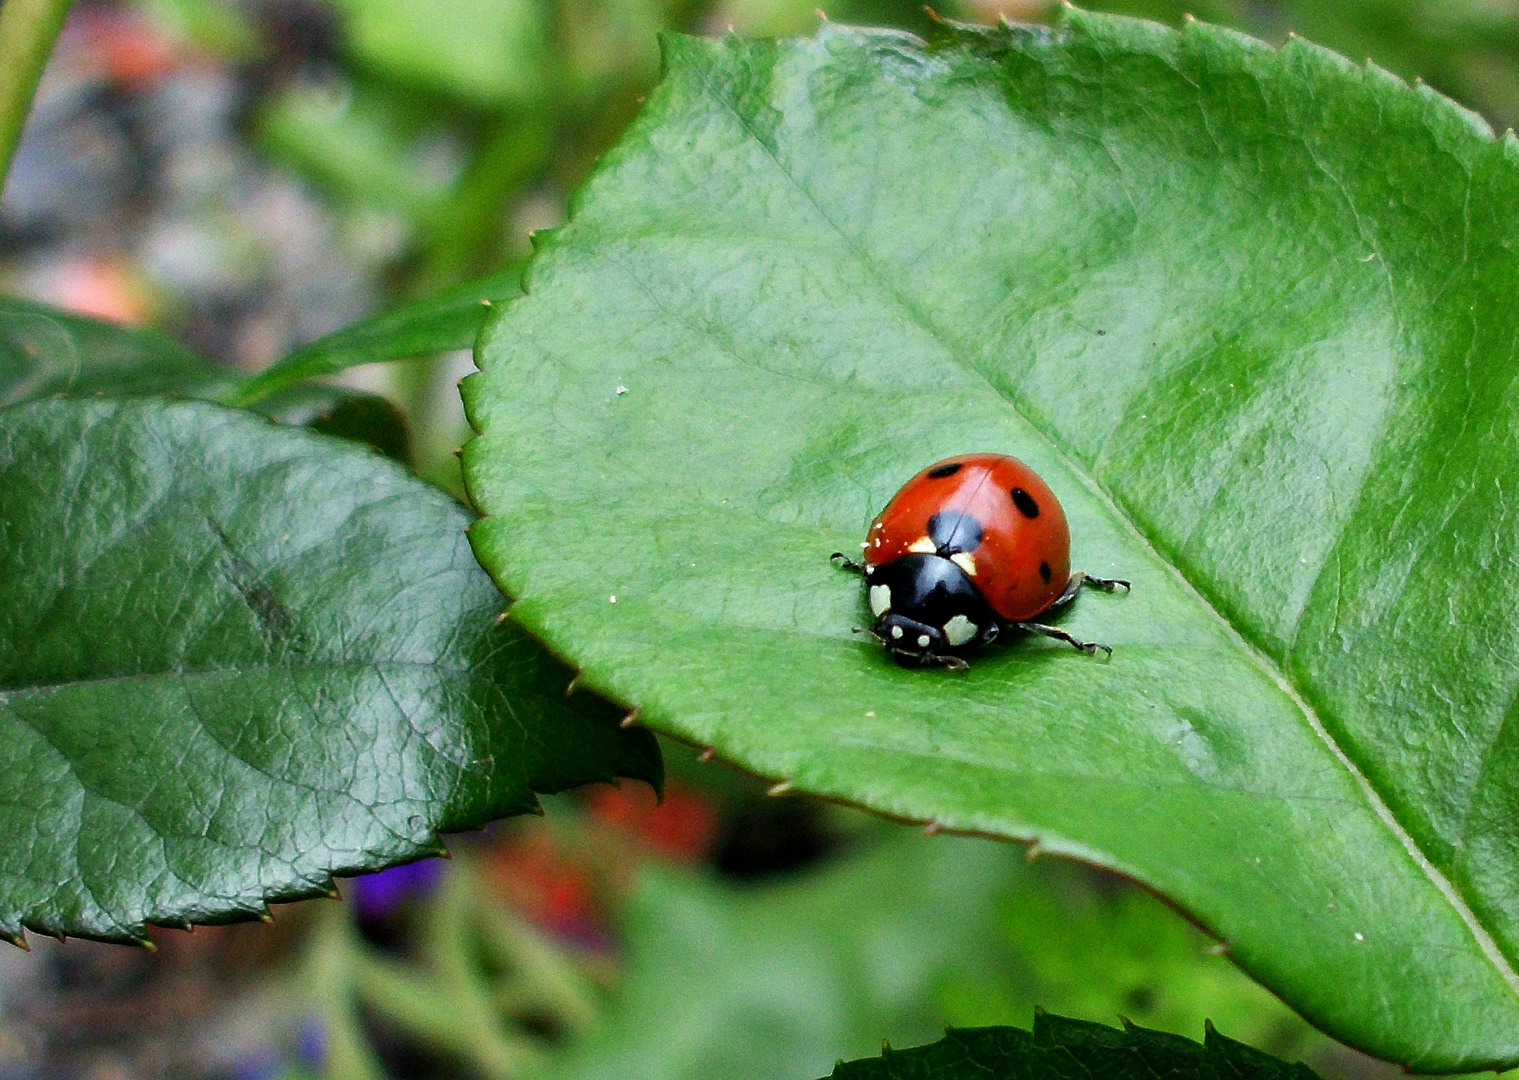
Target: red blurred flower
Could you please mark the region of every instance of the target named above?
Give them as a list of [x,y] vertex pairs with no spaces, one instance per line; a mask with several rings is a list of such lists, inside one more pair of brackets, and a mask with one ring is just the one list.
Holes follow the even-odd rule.
[[621,786],[597,785],[590,791],[588,809],[593,816],[628,832],[651,852],[669,860],[682,863],[699,861],[710,852],[717,832],[717,809],[713,801],[700,791],[670,780],[666,783],[663,801],[659,801],[651,787],[639,781],[624,781]]

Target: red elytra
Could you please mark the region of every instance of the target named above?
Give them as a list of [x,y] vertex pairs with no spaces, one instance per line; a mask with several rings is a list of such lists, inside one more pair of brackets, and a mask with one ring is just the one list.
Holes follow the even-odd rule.
[[1022,461],[1007,455],[983,453],[952,457],[924,469],[905,484],[872,523],[865,538],[864,560],[866,567],[880,566],[915,552],[953,551],[947,556],[960,566],[997,616],[1010,623],[1028,621],[1048,609],[1064,591],[1070,578],[1070,535],[1063,509],[1048,485]]

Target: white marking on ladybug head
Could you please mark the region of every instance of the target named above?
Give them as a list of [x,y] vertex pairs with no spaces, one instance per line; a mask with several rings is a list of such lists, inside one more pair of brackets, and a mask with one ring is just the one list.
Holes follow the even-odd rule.
[[950,560],[958,566],[968,575],[974,577],[976,574],[976,567],[974,559],[970,553],[961,551],[955,553],[950,556]]
[[951,646],[957,647],[974,638],[979,628],[963,614],[957,614],[945,623],[943,630],[946,639]]
[[925,535],[912,543],[907,550],[916,553],[931,554],[937,552],[937,547],[934,541],[930,537]]
[[898,625],[896,626],[892,626],[891,631],[891,636],[895,639],[900,639],[903,635],[903,628]]
[[891,608],[891,593],[888,585],[875,585],[870,587],[868,591],[869,603],[873,614],[878,618]]
[[931,641],[930,637],[927,635],[919,635],[917,639],[917,645],[921,648],[925,648],[929,646]]

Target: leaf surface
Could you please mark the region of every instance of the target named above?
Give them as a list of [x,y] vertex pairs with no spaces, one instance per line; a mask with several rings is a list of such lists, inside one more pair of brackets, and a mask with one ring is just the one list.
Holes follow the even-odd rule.
[[[240,384],[236,372],[203,357],[156,330],[82,316],[30,301],[0,297],[0,406],[59,396],[137,397],[155,395],[204,398],[235,392]],[[410,435],[404,415],[386,398],[341,386],[301,380],[299,375],[279,380],[279,389],[255,395],[254,410],[278,421],[369,444],[404,463],[410,455]],[[432,309],[432,330],[439,331],[436,309]],[[471,310],[467,315],[478,324],[481,315]],[[396,330],[393,316],[387,325]]]
[[74,400],[41,401],[0,412],[0,860],[0,933],[15,938],[23,928],[122,941],[142,936],[144,921],[173,925],[231,920],[331,888],[331,875],[372,870],[439,852],[438,834],[536,808],[534,794],[625,774],[659,782],[659,754],[649,733],[618,728],[616,709],[586,695],[565,698],[568,673],[514,627],[495,623],[503,601],[471,557],[464,534],[470,516],[451,499],[368,449],[201,402]]
[[1219,1034],[1209,1025],[1204,1045],[1179,1036],[1127,1024],[1123,1031],[1094,1023],[1039,1012],[1031,1032],[1013,1027],[950,1029],[938,1043],[905,1050],[884,1049],[880,1057],[839,1063],[830,1075],[832,1080],[1022,1080],[1027,1077],[1091,1080],[1316,1080],[1317,1074],[1306,1066],[1284,1062]]
[[[932,48],[901,34],[827,27],[811,41],[667,40],[665,80],[530,268],[526,295],[487,332],[465,398],[479,436],[465,451],[478,555],[512,596],[515,617],[650,725],[802,789],[905,818],[1024,841],[1118,869],[1171,898],[1227,944],[1235,961],[1316,1024],[1354,1046],[1425,1071],[1519,1065],[1519,724],[1519,532],[1512,524],[1519,432],[1515,369],[1519,146],[1444,99],[1296,40],[1280,51],[1199,23],[1183,31],[1072,11],[1056,29],[949,30]],[[1043,640],[1007,642],[963,672],[899,670],[849,629],[869,619],[858,580],[829,566],[909,475],[948,454],[1011,452],[1037,468],[1066,505],[1078,568],[1133,579],[1132,596],[1084,595],[1063,625],[1115,649],[1110,664]]]

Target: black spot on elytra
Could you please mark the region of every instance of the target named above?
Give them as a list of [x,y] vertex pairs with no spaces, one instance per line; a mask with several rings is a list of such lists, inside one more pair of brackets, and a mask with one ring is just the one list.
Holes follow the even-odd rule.
[[1050,565],[1046,562],[1042,561],[1039,566],[1039,573],[1042,580],[1047,584],[1051,581],[1052,575],[1052,571]]
[[1011,493],[1012,501],[1020,512],[1025,516],[1031,519],[1038,517],[1040,511],[1037,503],[1023,488],[1012,488]]
[[983,526],[974,516],[958,511],[941,511],[930,518],[928,525],[928,535],[935,545],[938,554],[946,556],[959,552],[972,552],[981,544],[984,534]]
[[927,474],[928,478],[935,479],[945,478],[953,475],[962,469],[962,463],[956,462],[951,462],[946,464],[940,465],[930,470]]

